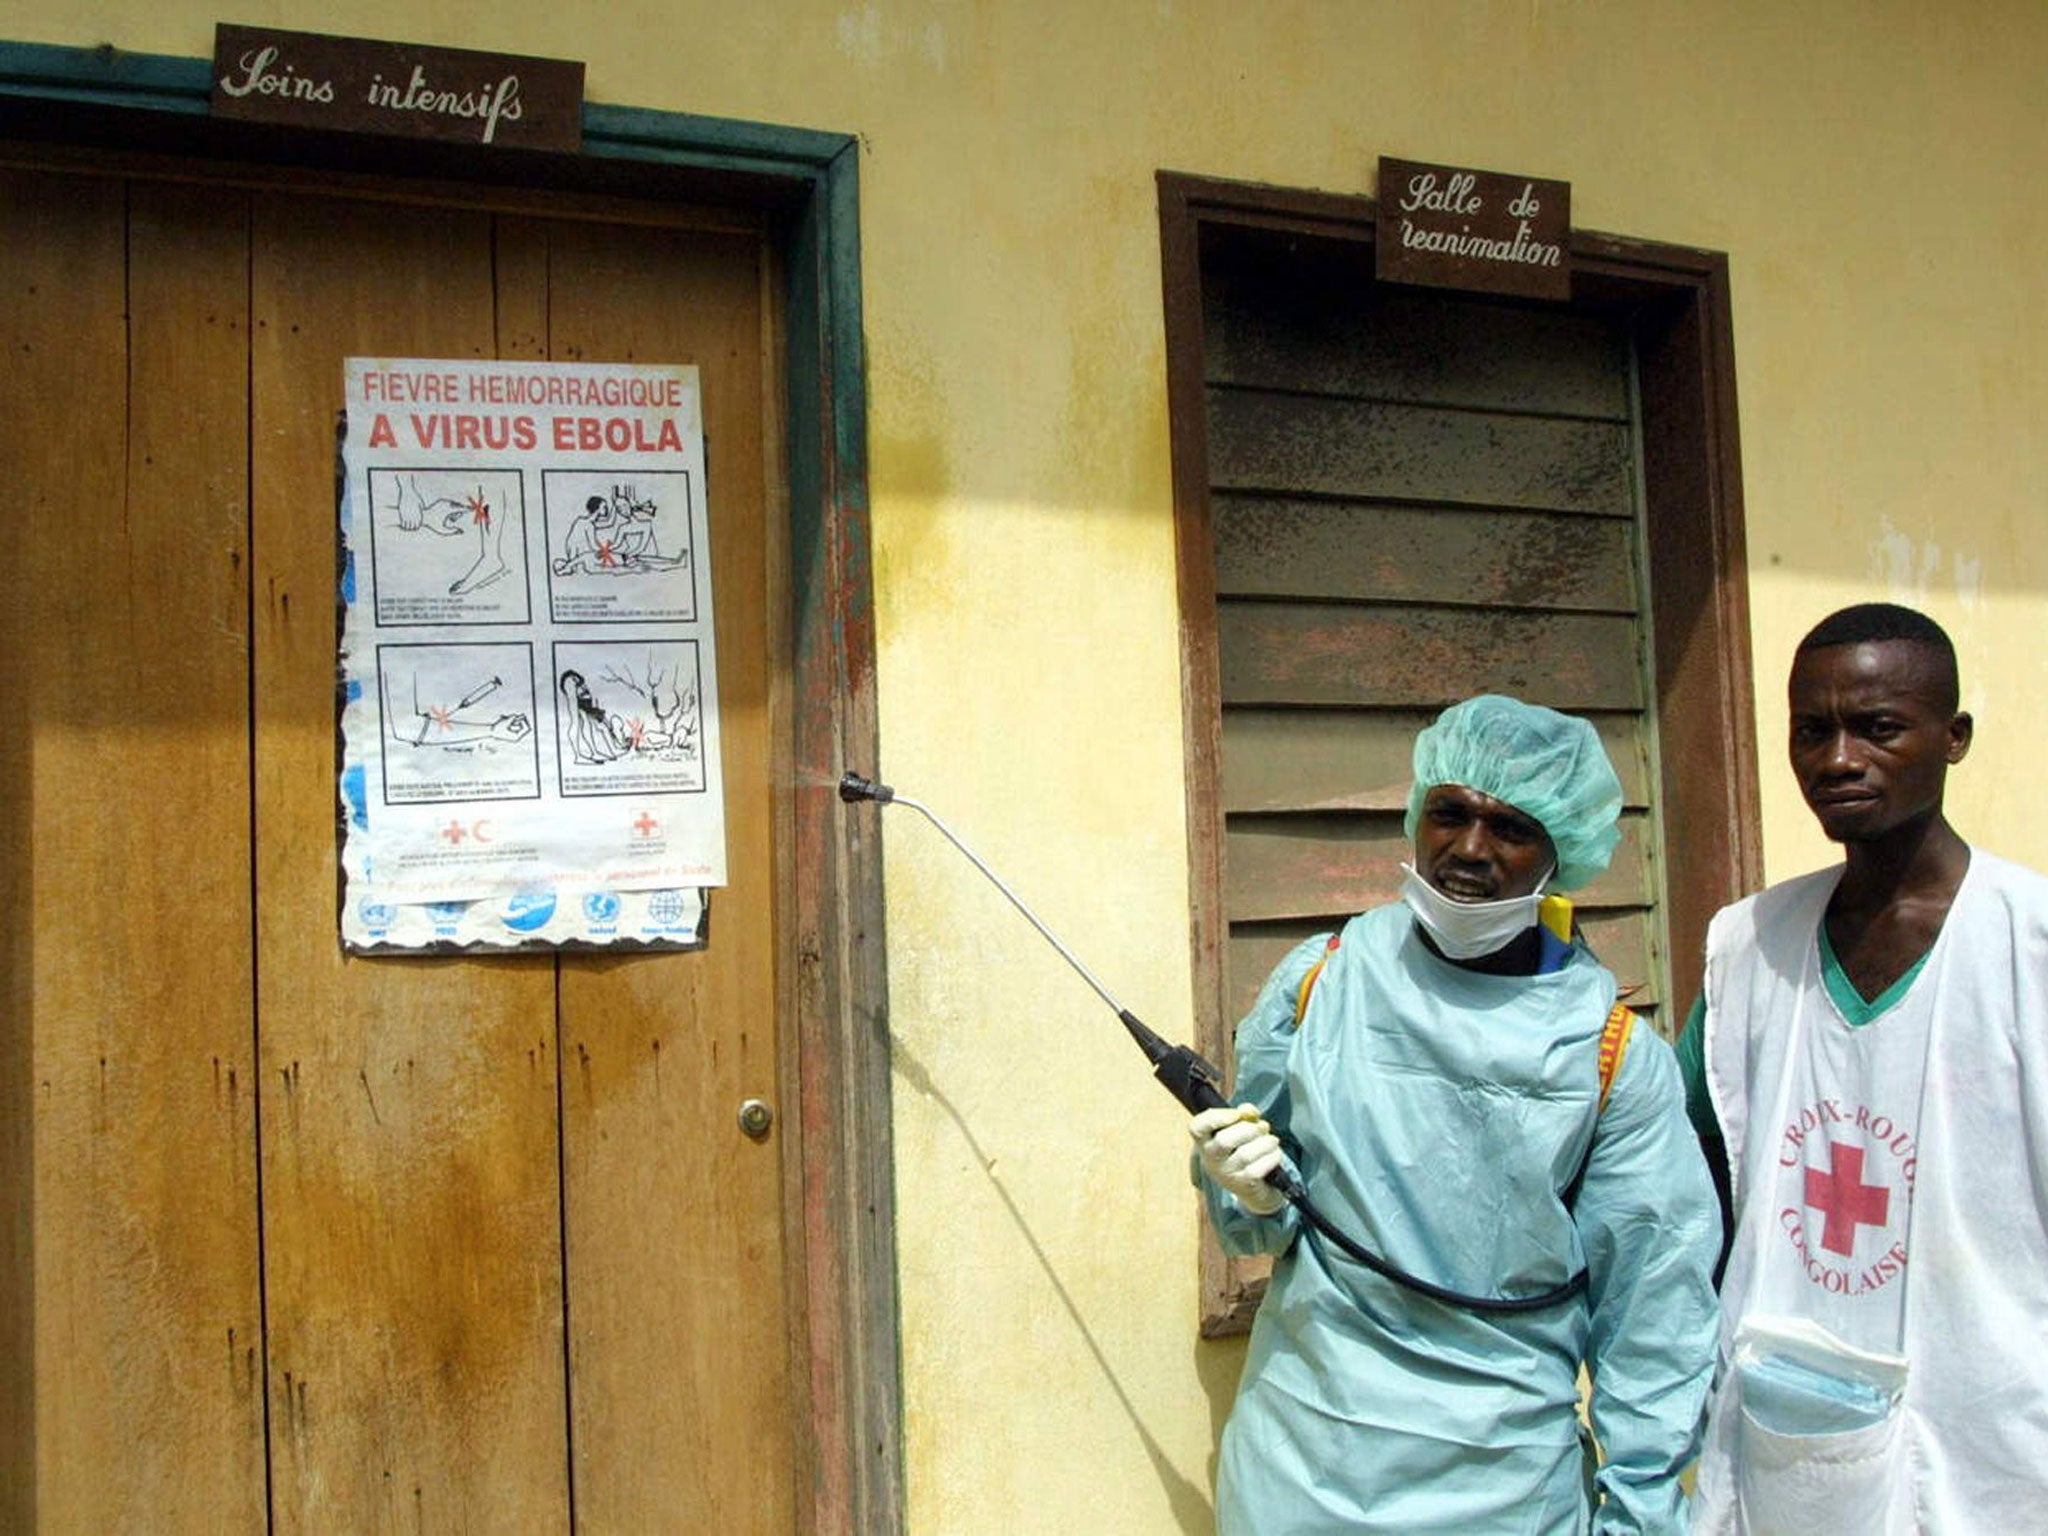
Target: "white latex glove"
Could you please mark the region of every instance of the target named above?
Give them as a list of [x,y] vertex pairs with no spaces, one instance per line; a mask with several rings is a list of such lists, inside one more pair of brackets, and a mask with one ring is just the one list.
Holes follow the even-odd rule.
[[1235,1107],[1220,1106],[1198,1113],[1189,1122],[1190,1133],[1196,1143],[1203,1170],[1212,1181],[1233,1195],[1244,1208],[1260,1216],[1275,1214],[1286,1202],[1284,1195],[1265,1182],[1265,1175],[1282,1163],[1282,1144],[1254,1105],[1246,1104]]

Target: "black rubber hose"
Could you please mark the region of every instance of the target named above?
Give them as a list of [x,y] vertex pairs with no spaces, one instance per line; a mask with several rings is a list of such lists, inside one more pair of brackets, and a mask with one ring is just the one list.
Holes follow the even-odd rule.
[[1345,1255],[1375,1273],[1404,1288],[1450,1306],[1488,1314],[1514,1314],[1545,1310],[1584,1292],[1589,1278],[1583,1268],[1556,1288],[1527,1297],[1483,1297],[1457,1292],[1410,1274],[1368,1250],[1340,1230],[1314,1204],[1301,1182],[1289,1173],[1285,1185],[1269,1177],[1315,1232],[1335,1244]]
[[[1589,1279],[1583,1268],[1556,1288],[1526,1297],[1485,1297],[1458,1292],[1415,1276],[1370,1251],[1335,1225],[1313,1202],[1301,1180],[1283,1163],[1265,1176],[1265,1182],[1289,1200],[1310,1227],[1354,1261],[1399,1286],[1448,1306],[1489,1314],[1514,1314],[1543,1310],[1559,1304],[1584,1291]],[[1192,1114],[1226,1105],[1214,1067],[1188,1046],[1169,1046],[1126,1009],[1119,1012],[1125,1026],[1153,1062],[1156,1076]]]

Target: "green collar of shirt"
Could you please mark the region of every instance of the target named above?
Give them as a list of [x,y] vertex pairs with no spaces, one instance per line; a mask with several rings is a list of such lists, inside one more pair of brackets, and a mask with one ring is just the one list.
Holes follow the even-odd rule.
[[[1847,976],[1826,935],[1824,922],[1817,933],[1823,983],[1844,1020],[1852,1027],[1862,1027],[1881,1016],[1900,1001],[1926,963],[1931,947],[1875,999],[1865,1000]],[[1707,1088],[1704,1054],[1704,997],[1696,1000],[1675,1045],[1685,1089],[1689,1117],[1700,1136],[1718,1138],[1720,1131]]]
[[1823,981],[1831,998],[1847,1023],[1854,1027],[1861,1027],[1881,1016],[1902,998],[1926,963],[1931,948],[1912,963],[1902,975],[1875,998],[1866,1001],[1847,976],[1831,944],[1823,920],[1817,931]]

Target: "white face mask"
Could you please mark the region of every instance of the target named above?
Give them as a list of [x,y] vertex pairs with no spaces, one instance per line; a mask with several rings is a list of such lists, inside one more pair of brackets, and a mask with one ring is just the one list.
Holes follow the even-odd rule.
[[1478,958],[1502,949],[1538,921],[1538,909],[1549,874],[1529,895],[1487,902],[1458,902],[1438,891],[1409,864],[1403,863],[1402,899],[1440,951],[1448,958],[1459,960]]

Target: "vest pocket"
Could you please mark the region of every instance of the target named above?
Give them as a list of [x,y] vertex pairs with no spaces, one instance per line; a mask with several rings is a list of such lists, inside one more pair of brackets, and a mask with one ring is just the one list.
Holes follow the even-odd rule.
[[1742,1518],[1740,1528],[1750,1536],[1891,1536],[1911,1530],[1901,1449],[1904,1408],[1896,1403],[1882,1420],[1852,1429],[1816,1434],[1789,1434],[1763,1427],[1744,1404],[1740,1412],[1736,1483]]
[[1904,1392],[1909,1368],[1905,1358],[1850,1346],[1811,1319],[1752,1315],[1737,1327],[1733,1362],[1738,1406],[1735,1485],[1741,1516],[1740,1529],[1752,1536],[1888,1536],[1909,1531],[1910,1487],[1901,1452]]

